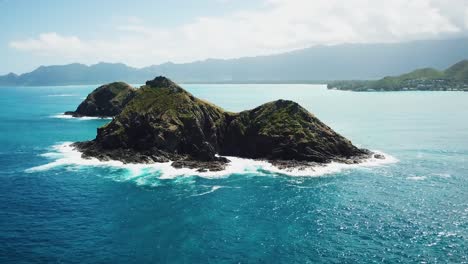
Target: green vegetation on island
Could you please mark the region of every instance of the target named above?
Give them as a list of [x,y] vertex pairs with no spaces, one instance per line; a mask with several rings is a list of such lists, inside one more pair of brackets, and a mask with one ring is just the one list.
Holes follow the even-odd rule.
[[[95,157],[102,160],[118,160],[128,163],[172,162],[173,167],[188,167],[203,170],[222,170],[230,160],[217,155],[269,160],[283,167],[303,166],[334,161],[357,163],[373,155],[370,151],[357,148],[347,139],[337,133],[295,102],[284,100],[279,100],[264,104],[254,109],[236,113],[228,112],[208,102],[197,98],[165,77],[157,77],[138,89],[120,113],[116,115],[110,123],[98,129],[96,138],[92,141],[75,143],[75,147],[83,152],[84,157]],[[383,158],[380,154],[375,158]]]
[[333,81],[328,84],[328,88],[332,89],[358,91],[468,91],[468,60],[464,60],[455,64],[444,71],[439,71],[432,68],[428,68],[418,69],[409,73],[398,76],[389,76],[382,79],[373,81],[365,80],[339,81]]

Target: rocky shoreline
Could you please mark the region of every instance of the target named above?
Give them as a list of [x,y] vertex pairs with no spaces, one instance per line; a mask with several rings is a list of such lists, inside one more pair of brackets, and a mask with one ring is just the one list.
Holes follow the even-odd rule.
[[[82,153],[82,157],[86,159],[92,158],[96,158],[101,161],[112,161],[114,160],[123,162],[125,164],[151,164],[156,163],[171,162],[171,166],[177,169],[187,168],[196,170],[198,172],[205,172],[209,171],[213,172],[225,170],[231,162],[228,157],[218,157],[218,159],[210,161],[205,161],[195,160],[187,156],[170,155],[166,156],[157,156],[152,153],[140,153],[129,150],[121,150],[112,152],[106,151],[102,151],[102,149],[97,149],[88,142],[77,142],[72,144],[72,147]],[[359,164],[373,158],[379,160],[383,160],[386,158],[383,154],[379,154],[369,151],[361,155],[348,158],[335,159],[325,163],[309,161],[287,160],[276,160],[254,159],[255,161],[266,161],[280,170],[289,170],[294,169],[299,170],[303,170],[325,166],[332,162],[336,162],[344,164]]]
[[160,151],[138,152],[131,149],[125,149],[107,150],[100,148],[90,140],[86,142],[74,142],[71,146],[82,153],[82,157],[86,159],[92,158],[96,158],[101,161],[110,161],[114,160],[119,161],[125,164],[147,164],[168,162],[172,162],[171,165],[175,168],[184,168],[195,169],[200,172],[211,171],[220,171],[224,170],[231,160],[224,157],[216,157],[215,159],[208,161],[198,160],[194,159],[188,155],[181,155],[166,153]]

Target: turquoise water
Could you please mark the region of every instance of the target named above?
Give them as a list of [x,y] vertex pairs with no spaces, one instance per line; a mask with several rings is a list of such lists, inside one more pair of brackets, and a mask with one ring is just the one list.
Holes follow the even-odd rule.
[[359,146],[382,151],[394,157],[398,162],[377,166],[346,169],[317,176],[293,176],[271,171],[260,166],[241,173],[207,177],[194,176],[189,174],[167,177],[164,171],[152,168],[112,166],[89,166],[76,162],[60,162],[67,153],[60,152],[57,147],[64,142],[92,139],[98,128],[109,120],[85,120],[56,118],[57,114],[74,108],[95,86],[1,88],[0,102],[0,263],[7,263],[311,263],[468,263],[468,92],[419,92],[359,93],[331,91],[320,85],[183,85],[194,95],[216,103],[227,110],[236,111],[252,108],[262,103],[280,98],[295,100]]

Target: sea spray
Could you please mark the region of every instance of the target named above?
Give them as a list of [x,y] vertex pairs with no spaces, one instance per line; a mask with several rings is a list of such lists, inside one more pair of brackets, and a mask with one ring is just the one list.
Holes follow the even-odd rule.
[[[84,159],[81,153],[72,146],[72,142],[66,142],[52,146],[51,151],[40,155],[53,160],[53,161],[46,164],[27,169],[26,172],[31,173],[39,171],[43,171],[64,166],[71,166],[80,167],[84,166],[109,167],[125,169],[128,173],[126,175],[125,180],[130,180],[138,178],[144,174],[145,176],[137,181],[142,185],[144,182],[144,178],[155,177],[159,179],[173,179],[180,176],[197,176],[209,179],[223,178],[235,174],[250,174],[254,173],[261,176],[270,175],[281,175],[307,177],[316,177],[340,172],[344,170],[380,166],[397,162],[397,159],[385,153],[385,159],[370,158],[358,164],[348,164],[333,162],[313,167],[303,168],[280,169],[267,161],[263,160],[257,160],[234,157],[227,157],[231,162],[226,166],[225,170],[200,172],[194,169],[184,168],[175,168],[171,166],[171,162],[144,164],[133,164],[129,163],[125,164],[123,162],[114,160],[102,161],[95,158]],[[383,154],[382,152],[374,151],[377,153]]]

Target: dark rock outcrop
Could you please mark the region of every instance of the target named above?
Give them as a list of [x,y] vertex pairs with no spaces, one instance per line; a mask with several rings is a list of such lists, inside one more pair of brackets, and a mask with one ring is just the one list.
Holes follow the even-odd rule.
[[85,100],[79,105],[75,111],[69,111],[64,113],[67,115],[71,115],[75,117],[89,116],[92,117],[112,117],[118,115],[132,98],[135,95],[136,89],[125,83],[121,82],[116,82],[108,84],[99,87],[89,94]]
[[348,158],[366,153],[356,147],[348,140],[335,132],[297,103],[284,100],[278,100],[260,106],[254,109],[242,112],[236,115],[228,125],[220,154],[224,155],[245,157],[257,159],[310,161],[317,162],[328,162],[337,158]]
[[377,154],[379,153],[375,154],[372,156],[376,159],[385,159],[385,156],[382,154]]
[[279,164],[283,167],[293,167],[297,164],[304,165],[313,165],[335,161],[353,163],[372,156],[370,151],[357,148],[348,140],[335,132],[298,104],[292,101],[280,100],[264,104],[254,109],[237,113],[227,112],[216,106],[195,97],[165,77],[157,77],[136,91],[133,97],[119,114],[108,124],[98,129],[97,136],[93,141],[75,143],[75,147],[82,151],[85,157],[94,157],[104,160],[110,159],[119,160],[127,163],[142,162],[148,163],[174,161],[172,166],[179,167],[198,168],[202,170],[222,170],[229,160],[216,154],[257,159],[265,159]]

